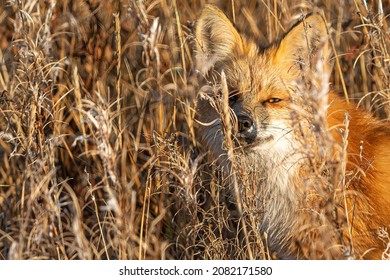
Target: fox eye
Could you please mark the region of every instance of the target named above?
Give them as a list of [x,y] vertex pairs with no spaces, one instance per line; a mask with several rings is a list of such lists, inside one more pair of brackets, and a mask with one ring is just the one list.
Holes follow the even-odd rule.
[[269,103],[277,103],[283,100],[279,98],[271,98],[266,101]]
[[235,91],[230,92],[229,98],[229,102],[232,103],[236,103],[239,98],[239,91],[237,90],[233,90]]

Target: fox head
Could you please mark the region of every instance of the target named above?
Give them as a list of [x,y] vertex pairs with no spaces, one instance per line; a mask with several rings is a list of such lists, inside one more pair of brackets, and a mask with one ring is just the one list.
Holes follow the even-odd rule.
[[[197,21],[196,28],[196,42],[197,48],[196,61],[198,70],[208,79],[213,78],[217,80],[225,79],[228,93],[230,111],[234,128],[232,135],[237,146],[247,154],[268,154],[275,156],[269,151],[274,151],[284,155],[290,151],[294,142],[291,123],[293,117],[292,108],[300,93],[296,86],[297,82],[310,88],[312,82],[306,78],[313,72],[320,73],[328,83],[330,68],[327,62],[330,53],[327,42],[328,36],[325,22],[319,14],[313,14],[300,21],[278,41],[263,49],[255,40],[241,35],[226,16],[217,7],[206,5]],[[198,118],[203,125],[202,130],[202,140],[216,156],[220,156],[224,151],[224,136],[221,127],[221,114],[215,107],[211,99],[218,99],[218,91],[213,93],[212,87],[206,86],[201,89],[201,96],[198,102]]]

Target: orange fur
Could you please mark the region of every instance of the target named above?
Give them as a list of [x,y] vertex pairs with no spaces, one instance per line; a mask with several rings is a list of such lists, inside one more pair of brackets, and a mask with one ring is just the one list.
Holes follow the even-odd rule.
[[[345,181],[343,186],[335,186],[345,198],[336,208],[343,213],[348,222],[338,230],[332,221],[326,221],[326,214],[335,210],[324,210],[322,216],[314,211],[305,211],[309,205],[325,205],[321,199],[307,199],[320,195],[322,186],[305,183],[311,175],[310,165],[315,169],[321,166],[320,155],[309,162],[302,151],[308,147],[307,141],[311,141],[312,153],[319,154],[323,148],[314,140],[302,135],[311,135],[311,127],[314,117],[307,112],[308,117],[299,120],[299,125],[295,124],[296,107],[305,112],[302,102],[302,84],[306,91],[326,92],[331,68],[328,60],[330,53],[327,41],[327,30],[325,22],[320,15],[315,14],[298,23],[278,42],[264,49],[249,38],[242,36],[222,12],[213,6],[206,5],[197,22],[196,31],[198,68],[203,74],[216,80],[224,73],[230,95],[230,108],[236,120],[233,136],[237,146],[236,153],[241,164],[248,167],[248,173],[257,166],[264,178],[257,181],[257,187],[264,195],[265,214],[259,218],[262,231],[267,233],[271,249],[282,258],[343,258],[342,246],[350,241],[354,256],[379,260],[387,245],[378,236],[379,228],[390,228],[390,130],[389,123],[377,120],[368,113],[347,102],[333,93],[327,94],[318,101],[319,106],[329,106],[327,112],[327,128],[334,141],[331,158],[337,158],[337,154],[342,154],[341,148],[346,144],[342,138],[342,133],[348,130],[348,136]],[[229,167],[229,159],[226,154],[221,112],[211,100],[218,99],[208,85],[201,89],[197,110],[199,120],[203,125],[201,129],[201,140],[212,153],[222,167]],[[346,113],[350,117],[349,126],[345,127]]]
[[345,113],[348,113],[350,119],[347,151],[348,155],[347,170],[355,170],[360,169],[362,173],[360,179],[354,178],[350,184],[350,190],[356,191],[357,195],[352,198],[347,205],[347,209],[353,209],[355,204],[354,212],[349,215],[355,219],[352,231],[352,238],[354,242],[355,251],[359,252],[364,258],[371,259],[380,259],[381,255],[385,248],[385,243],[377,236],[380,227],[389,228],[390,224],[390,131],[388,122],[380,121],[374,118],[368,113],[356,108],[355,104],[348,104],[345,100],[341,99],[333,94],[330,98],[331,105],[328,112],[328,124],[332,131],[336,143],[341,143],[340,134],[336,131],[335,127],[340,126],[345,118]]

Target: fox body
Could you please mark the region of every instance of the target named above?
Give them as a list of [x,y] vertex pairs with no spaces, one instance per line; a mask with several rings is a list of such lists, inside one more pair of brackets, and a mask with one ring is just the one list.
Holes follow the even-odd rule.
[[[229,111],[219,110],[213,101],[223,96],[207,84],[201,90],[197,105],[197,114],[201,127],[201,140],[226,173],[235,172],[226,145],[229,136],[232,140],[234,152],[241,168],[248,174],[258,172],[253,186],[264,209],[259,218],[260,230],[266,235],[269,248],[280,258],[342,258],[348,255],[357,258],[380,259],[389,241],[379,233],[390,228],[390,129],[388,123],[378,120],[327,89],[332,68],[328,62],[330,55],[326,23],[320,15],[314,14],[297,23],[282,39],[265,48],[258,45],[255,41],[240,34],[226,16],[216,7],[208,5],[202,10],[196,25],[197,63],[198,69],[204,76],[222,81],[221,89],[228,92]],[[320,199],[327,184],[316,178],[323,176],[329,178],[333,163],[341,176],[331,183],[338,191],[333,192],[339,200]],[[302,91],[318,95],[313,97],[317,102],[317,108],[306,109]],[[316,128],[329,136],[330,142],[323,143],[315,137]],[[224,120],[227,114],[231,115],[232,128],[227,134],[224,128]],[[324,116],[325,127],[316,127],[316,116]]]

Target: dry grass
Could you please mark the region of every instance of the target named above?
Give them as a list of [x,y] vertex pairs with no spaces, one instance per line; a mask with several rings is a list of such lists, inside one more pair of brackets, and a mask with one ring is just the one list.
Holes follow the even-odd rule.
[[[231,209],[226,201],[226,193],[216,167],[209,162],[196,137],[197,126],[194,107],[198,90],[197,77],[193,60],[193,24],[199,10],[207,1],[158,0],[154,1],[75,1],[71,0],[55,1],[10,1],[0,0],[0,259],[227,259],[270,258],[267,247],[256,228],[257,208],[253,206],[251,179],[247,178],[241,207]],[[390,117],[390,55],[389,18],[390,6],[387,1],[330,1],[237,1],[213,1],[235,21],[238,28],[266,43],[280,37],[301,15],[316,9],[322,10],[331,26],[332,41],[337,55],[335,70],[331,79],[335,88],[382,118]]]

